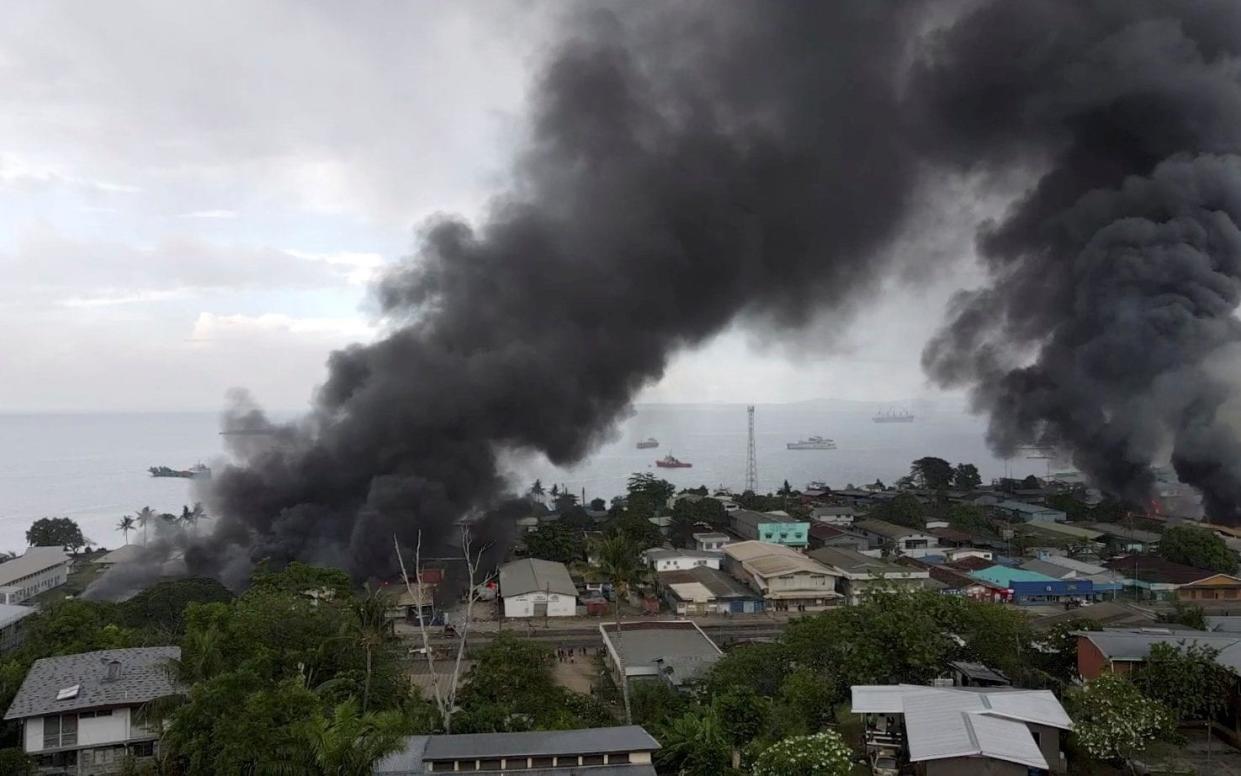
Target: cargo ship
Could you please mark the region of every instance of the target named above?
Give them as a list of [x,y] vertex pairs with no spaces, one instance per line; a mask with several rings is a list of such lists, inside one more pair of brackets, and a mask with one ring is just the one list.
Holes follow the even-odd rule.
[[787,449],[792,450],[829,450],[836,449],[836,445],[833,440],[819,436],[810,436],[809,438],[801,441],[787,443]]
[[681,461],[670,454],[669,455],[656,461],[656,466],[663,468],[693,468],[691,463]]
[[899,411],[891,411],[877,413],[872,419],[874,423],[912,423],[915,419],[915,415],[908,411],[903,410]]
[[162,478],[185,478],[189,479],[210,477],[211,471],[209,468],[200,463],[184,470],[179,470],[164,466],[158,466],[150,467],[148,470],[153,477]]
[[639,441],[636,445],[636,449],[649,449],[658,448],[660,443],[655,438],[651,437],[643,441]]

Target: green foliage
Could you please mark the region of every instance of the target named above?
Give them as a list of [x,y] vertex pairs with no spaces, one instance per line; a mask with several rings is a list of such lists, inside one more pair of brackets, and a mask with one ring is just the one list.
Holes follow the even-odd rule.
[[693,776],[715,776],[728,768],[730,759],[730,750],[724,730],[718,717],[711,708],[692,710],[672,720],[660,730],[658,735],[662,748],[656,752],[655,758],[662,771]]
[[184,611],[190,603],[228,602],[234,598],[233,594],[216,580],[205,578],[186,578],[159,582],[117,606],[117,620],[127,627],[138,629],[149,628],[173,638],[184,632]]
[[1065,512],[1068,520],[1072,522],[1087,521],[1092,518],[1092,512],[1090,506],[1071,493],[1056,493],[1046,497],[1045,502],[1048,507]]
[[607,502],[601,498],[595,498],[590,501],[590,508],[595,511],[605,511],[607,508]]
[[724,739],[735,749],[741,749],[760,735],[767,726],[770,713],[769,702],[753,690],[744,686],[713,696],[711,704],[715,717],[719,721]]
[[1148,697],[1161,703],[1170,710],[1178,721],[1207,719],[1223,711],[1236,678],[1230,671],[1216,663],[1217,650],[1209,646],[1192,644],[1183,647],[1165,643],[1158,643],[1151,646],[1149,659],[1133,676],[1133,683]]
[[327,598],[347,598],[352,592],[353,586],[347,574],[340,569],[316,566],[295,561],[277,571],[271,570],[266,563],[260,564],[251,575],[251,591],[283,593],[301,596],[314,595]]
[[1074,722],[1073,734],[1076,745],[1098,760],[1114,760],[1131,758],[1141,753],[1155,740],[1173,734],[1173,715],[1165,706],[1143,695],[1136,686],[1120,675],[1106,673],[1066,695],[1068,711]]
[[808,668],[799,668],[790,673],[784,680],[780,688],[774,713],[778,732],[782,736],[808,734],[822,729],[834,719],[835,706],[841,699],[835,690],[814,671]]
[[953,528],[973,534],[980,534],[986,536],[996,534],[986,516],[985,510],[979,506],[968,504],[954,504],[947,512],[946,519]]
[[974,464],[964,463],[959,463],[953,471],[952,480],[952,484],[955,489],[966,491],[977,489],[981,486],[982,482],[981,476],[977,468]]
[[334,707],[327,715],[317,714],[292,726],[293,745],[281,759],[285,765],[282,773],[310,776],[370,776],[377,760],[401,748],[407,735],[415,732],[408,719],[398,711],[366,713],[361,711],[356,701],[351,699]]
[[924,505],[911,493],[899,493],[895,497],[872,508],[867,516],[880,519],[898,525],[920,529],[925,527],[926,521]]
[[527,533],[524,538],[527,554],[531,557],[569,564],[583,555],[584,540],[581,531],[574,530],[561,521],[542,524],[534,530]]
[[1173,602],[1173,609],[1168,612],[1162,612],[1157,615],[1158,621],[1168,623],[1178,624],[1198,630],[1206,631],[1207,627],[1202,607],[1177,600]]
[[634,724],[642,725],[649,730],[656,730],[687,710],[689,703],[686,695],[672,688],[663,682],[640,682],[635,684],[631,690],[631,701]]
[[647,518],[663,514],[669,499],[675,492],[675,485],[646,472],[632,474],[628,481],[627,488],[626,511],[638,517]]
[[1073,631],[1094,631],[1101,630],[1101,626],[1093,620],[1082,618],[1077,618],[1052,626],[1039,640],[1041,648],[1032,652],[1038,668],[1059,682],[1067,684],[1077,676],[1077,653],[1078,637],[1073,635]]
[[644,549],[662,546],[665,538],[658,528],[648,519],[626,511],[608,524],[605,528],[606,538],[619,540],[630,549],[635,560]]
[[1166,560],[1194,567],[1230,574],[1236,573],[1238,566],[1237,555],[1227,547],[1223,540],[1209,530],[1194,526],[1183,525],[1171,527],[1164,531],[1158,547],[1158,554]]
[[10,776],[32,776],[36,773],[33,760],[27,756],[20,747],[0,749],[0,773]]
[[27,543],[31,546],[60,546],[69,551],[76,552],[87,544],[80,528],[75,521],[67,517],[45,518],[37,519],[26,532]]
[[947,490],[952,486],[955,474],[955,470],[949,462],[941,458],[928,456],[916,460],[912,462],[909,476],[918,487],[934,490]]
[[753,776],[848,776],[852,768],[852,750],[834,730],[811,735],[786,738],[763,750],[756,760],[752,770]]
[[758,644],[737,645],[712,666],[703,683],[706,693],[711,696],[724,695],[731,691],[747,689],[758,695],[771,697],[776,694],[784,679],[791,669],[789,650],[782,643]]

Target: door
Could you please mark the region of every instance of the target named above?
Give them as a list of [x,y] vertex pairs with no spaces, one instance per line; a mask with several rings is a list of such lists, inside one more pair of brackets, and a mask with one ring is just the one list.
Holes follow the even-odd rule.
[[547,602],[536,602],[533,604],[534,610],[533,617],[546,617],[548,613],[548,606]]
[[745,608],[746,602],[738,600],[730,602],[730,611],[733,613],[745,613]]

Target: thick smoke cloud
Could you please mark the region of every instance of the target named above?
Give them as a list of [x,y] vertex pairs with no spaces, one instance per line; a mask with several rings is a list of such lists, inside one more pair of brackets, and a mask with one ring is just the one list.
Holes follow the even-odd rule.
[[944,33],[912,82],[929,125],[938,128],[927,147],[930,157],[967,169],[996,170],[1015,164],[1043,171],[1037,183],[1000,222],[984,226],[977,245],[993,277],[990,286],[958,296],[948,324],[925,349],[924,366],[943,385],[972,385],[975,407],[990,416],[989,441],[1002,452],[1031,441],[1071,450],[1075,463],[1108,493],[1144,503],[1153,495],[1152,463],[1169,452],[1180,479],[1202,490],[1208,517],[1234,523],[1241,517],[1241,451],[1235,431],[1218,417],[1218,408],[1237,388],[1210,374],[1209,367],[1241,334],[1234,312],[1241,297],[1241,159],[1241,91],[1237,55],[1241,42],[1241,9],[1234,3],[1098,3],[998,3],[985,7]]
[[238,557],[339,563],[361,577],[394,573],[391,537],[446,543],[456,522],[486,514],[504,498],[496,457],[504,450],[538,450],[562,465],[582,458],[609,430],[641,386],[659,378],[673,352],[705,341],[734,321],[792,329],[823,315],[846,315],[893,270],[888,249],[906,224],[918,192],[954,174],[990,181],[1026,175],[1033,185],[1002,221],[984,226],[978,245],[993,282],[958,298],[950,321],[926,348],[924,366],[940,384],[972,386],[976,408],[991,415],[990,442],[1001,451],[1035,440],[1071,449],[1081,467],[1109,492],[1136,498],[1149,494],[1153,456],[1170,443],[1180,476],[1205,491],[1212,515],[1231,517],[1241,496],[1236,437],[1215,419],[1232,386],[1203,372],[1214,352],[1237,339],[1237,160],[1241,107],[1234,53],[1241,40],[1241,9],[1231,3],[1091,2],[876,3],[842,2],[626,4],[570,23],[533,89],[529,144],[515,166],[512,184],[477,225],[447,215],[424,228],[417,253],[383,280],[377,294],[393,329],[382,341],[335,352],[309,417],[276,427],[242,400],[225,423],[263,433],[232,436],[240,462],[217,473],[206,499],[219,524],[213,536],[184,552],[190,573],[215,573]]

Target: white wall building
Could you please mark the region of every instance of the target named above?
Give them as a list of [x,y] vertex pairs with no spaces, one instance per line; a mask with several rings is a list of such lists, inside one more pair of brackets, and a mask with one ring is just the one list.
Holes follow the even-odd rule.
[[577,590],[564,564],[540,559],[527,558],[506,564],[500,568],[499,576],[500,592],[506,617],[575,616],[577,606]]
[[29,547],[22,556],[0,564],[0,604],[19,604],[38,594],[64,584],[67,578],[71,560],[61,547]]
[[647,566],[651,567],[657,572],[684,570],[700,567],[706,567],[719,570],[723,554],[694,550],[687,550],[660,548],[653,548],[643,551],[643,558]]
[[695,547],[698,551],[707,552],[722,552],[724,547],[733,541],[733,538],[727,534],[716,532],[699,532],[691,534],[695,542]]
[[34,759],[40,770],[87,774],[118,773],[128,757],[146,758],[155,755],[158,733],[136,722],[137,709],[147,702],[180,692],[166,673],[165,663],[180,656],[179,647],[151,647],[97,651],[35,661],[3,719],[21,721],[23,750]]
[[0,604],[0,653],[6,652],[18,647],[24,639],[24,619],[37,611],[32,607]]

